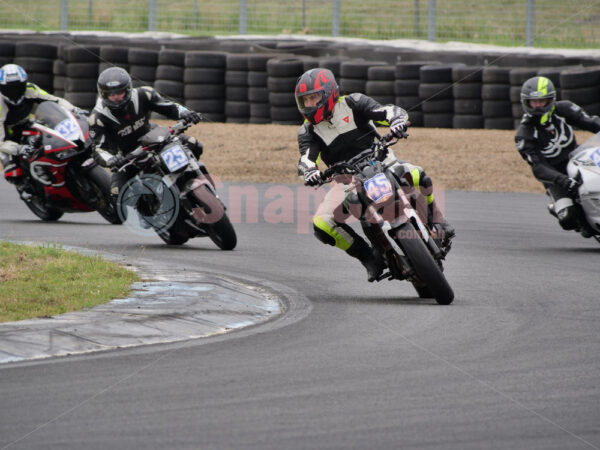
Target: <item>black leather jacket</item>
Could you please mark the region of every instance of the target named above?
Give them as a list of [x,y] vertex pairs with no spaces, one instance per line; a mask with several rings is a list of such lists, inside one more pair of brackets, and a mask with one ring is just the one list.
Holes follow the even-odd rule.
[[138,139],[149,131],[153,125],[149,121],[152,110],[174,120],[179,119],[182,107],[176,103],[164,99],[151,86],[132,89],[131,100],[121,109],[116,110],[105,107],[99,98],[89,118],[91,136],[97,146],[113,154],[120,152],[124,155],[132,151],[139,145]]
[[538,180],[544,183],[555,183],[566,176],[566,170],[569,154],[578,145],[573,130],[572,126],[595,133],[600,131],[600,118],[596,116],[591,117],[579,106],[569,101],[564,100],[556,102],[555,109],[547,123],[541,124],[540,119],[527,114],[523,116],[515,137],[516,147],[520,154],[530,165],[534,175]]

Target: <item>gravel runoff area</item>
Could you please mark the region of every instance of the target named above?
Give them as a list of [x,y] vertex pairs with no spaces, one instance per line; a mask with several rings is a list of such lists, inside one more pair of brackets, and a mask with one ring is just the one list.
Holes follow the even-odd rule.
[[[483,191],[529,192],[544,193],[542,186],[534,177],[528,165],[521,157],[514,146],[514,130],[485,130],[416,128],[409,129],[409,138],[392,147],[399,158],[423,167],[433,180],[437,189]],[[212,174],[224,181],[290,183],[301,183],[296,171],[299,155],[297,141],[297,126],[267,124],[263,125],[203,122],[189,129],[187,133],[199,139],[204,145],[203,160]],[[577,140],[581,144],[593,134],[582,131],[576,131]],[[167,121],[156,121],[163,124],[171,123]],[[386,128],[379,131],[385,134]]]

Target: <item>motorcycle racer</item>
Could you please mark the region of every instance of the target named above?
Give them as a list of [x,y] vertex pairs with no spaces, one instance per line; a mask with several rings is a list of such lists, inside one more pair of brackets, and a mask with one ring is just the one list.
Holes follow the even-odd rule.
[[550,212],[557,217],[559,224],[563,229],[580,231],[586,237],[592,236],[586,229],[586,221],[581,219],[581,209],[572,201],[579,185],[578,181],[568,176],[566,168],[569,158],[569,153],[577,147],[573,126],[595,133],[600,131],[600,116],[590,116],[578,105],[568,100],[556,101],[556,90],[551,80],[545,77],[538,76],[529,79],[522,85],[520,97],[524,113],[515,136],[516,147],[523,159],[528,162],[534,175],[544,186],[553,203],[548,206]]
[[19,162],[19,155],[29,155],[33,149],[28,145],[21,144],[22,134],[36,106],[43,101],[52,101],[76,113],[83,111],[63,99],[49,94],[33,83],[29,82],[27,73],[21,66],[14,64],[6,64],[0,68],[0,159],[4,168],[5,179],[12,184],[15,184],[18,191],[24,200],[31,198],[31,194],[28,190],[27,178]]
[[[125,155],[132,151],[139,145],[138,139],[155,126],[149,121],[152,110],[174,120],[181,119],[195,124],[201,121],[200,114],[163,98],[157,91],[148,86],[133,88],[131,78],[127,71],[118,67],[106,68],[99,76],[97,83],[99,98],[89,118],[90,128],[90,133],[96,145],[95,157],[98,163],[106,167],[118,167],[123,164]],[[120,171],[114,171],[111,177],[111,193],[114,197],[118,196],[119,190],[130,177],[127,173]],[[202,144],[193,137],[181,136],[198,159],[202,153]]]
[[[398,138],[408,128],[408,113],[396,105],[382,105],[366,95],[356,93],[343,97],[339,97],[339,88],[331,71],[323,68],[315,68],[306,72],[298,79],[295,90],[295,96],[298,108],[305,120],[298,133],[298,143],[301,156],[298,167],[299,174],[303,176],[306,184],[312,186],[318,185],[323,181],[316,161],[320,159],[328,165],[348,160],[373,144],[374,140],[379,137],[373,122],[389,126],[392,134]],[[367,271],[369,282],[377,280],[385,267],[381,256],[375,253],[368,243],[339,217],[339,211],[348,199],[347,184],[335,182],[313,218],[314,235],[324,243],[338,247],[361,262]],[[419,187],[427,202],[428,225],[443,234],[444,239],[451,239],[455,233],[453,228],[446,220],[434,201],[432,181],[420,167],[396,159],[389,149],[386,161],[397,164],[395,169],[411,184]],[[365,234],[370,231],[365,227]]]

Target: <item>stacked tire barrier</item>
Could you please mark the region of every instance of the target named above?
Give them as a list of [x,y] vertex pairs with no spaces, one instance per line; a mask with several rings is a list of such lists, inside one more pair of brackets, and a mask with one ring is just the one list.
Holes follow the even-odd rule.
[[367,71],[367,81],[365,87],[365,93],[383,105],[395,103],[394,85],[395,79],[395,66],[387,65],[369,67]]
[[557,97],[571,100],[579,104],[590,114],[600,114],[600,55],[566,56],[559,54],[533,54],[519,53],[502,55],[470,52],[426,50],[352,43],[295,41],[218,39],[203,37],[174,38],[122,37],[85,35],[0,33],[0,64],[18,63],[28,72],[30,80],[49,92],[62,96],[77,106],[88,109],[95,105],[97,75],[107,67],[120,66],[131,72],[134,86],[152,85],[166,97],[200,112],[207,120],[225,122],[299,124],[303,120],[297,110],[293,93],[297,79],[306,70],[316,67],[329,68],[336,76],[342,95],[355,92],[365,93],[383,104],[394,103],[408,110],[412,126],[467,128],[511,129],[517,126],[521,116],[520,85],[530,76],[541,75],[550,78],[557,89]]
[[302,75],[304,68],[302,59],[298,58],[272,58],[267,63],[267,69],[268,77],[267,84],[270,109],[271,122],[275,124],[290,125],[301,124],[303,119],[298,110],[295,100],[294,91],[298,77]]
[[49,91],[53,91],[53,64],[57,57],[57,52],[58,48],[56,44],[36,42],[17,42],[14,47],[14,63],[19,65],[25,69],[31,82],[35,83],[44,90]]
[[100,61],[98,71],[100,73],[106,69],[112,67],[119,67],[129,71],[130,69],[128,56],[129,54],[129,47],[102,45],[99,52],[99,57]]
[[560,84],[563,99],[570,100],[582,107],[589,114],[600,114],[600,65],[585,69],[572,69],[561,72],[560,77]]
[[453,90],[452,73],[454,65],[442,64],[436,64],[422,66],[419,71],[419,96],[422,100],[423,118],[424,127],[445,128],[452,128],[453,124],[453,115],[454,107]]
[[452,76],[453,84],[452,89],[454,101],[454,105],[453,128],[464,129],[483,128],[484,122],[482,114],[482,100],[481,96],[482,86],[482,66],[457,66],[452,68]]
[[510,97],[510,68],[506,67],[488,66],[483,69],[482,74],[482,112],[484,120],[484,128],[489,129],[514,129],[514,122],[512,116],[512,103]]
[[248,59],[248,100],[250,104],[250,112],[249,123],[258,124],[271,123],[271,118],[269,98],[267,65],[268,61],[274,57],[272,54],[249,54]]
[[225,73],[227,53],[215,51],[188,51],[185,56],[184,69],[184,100],[187,107],[202,113],[206,120],[217,122],[225,122]]
[[538,69],[534,68],[512,68],[509,73],[509,78],[510,86],[509,95],[511,102],[511,109],[513,121],[511,128],[516,128],[522,117],[523,111],[520,99],[520,91],[524,82],[533,77],[538,76]]
[[366,93],[366,86],[368,79],[368,72],[370,67],[384,65],[386,63],[379,61],[349,60],[341,63],[340,70],[340,78],[337,80],[339,85],[341,95],[345,95],[357,92],[362,93]]
[[[158,65],[156,69],[156,79],[154,83],[154,89],[164,97],[179,104],[184,104],[184,85],[183,80],[185,57],[185,52],[180,50],[163,49],[158,52]],[[164,118],[164,117],[156,113],[156,117]]]
[[249,87],[248,80],[249,69],[248,66],[248,54],[228,53],[226,59],[225,87],[226,95],[225,110],[226,122],[241,123],[248,123],[250,115],[250,104],[248,94]]
[[158,56],[159,52],[156,50],[141,48],[131,48],[128,54],[129,72],[131,76],[133,87],[148,86],[153,86],[156,79],[156,72],[158,64]]
[[423,126],[423,119],[422,100],[419,95],[420,75],[420,70],[422,66],[438,63],[433,61],[414,61],[410,62],[402,62],[398,63],[394,66],[395,80],[394,84],[395,104],[405,109],[409,114],[409,119],[412,126]]
[[66,73],[64,98],[74,105],[87,110],[92,110],[96,102],[97,92],[97,79],[99,72],[99,46],[89,46],[73,45],[64,47],[61,50],[65,63],[65,73]]
[[7,40],[0,40],[0,67],[9,64],[14,63],[15,49],[15,42]]

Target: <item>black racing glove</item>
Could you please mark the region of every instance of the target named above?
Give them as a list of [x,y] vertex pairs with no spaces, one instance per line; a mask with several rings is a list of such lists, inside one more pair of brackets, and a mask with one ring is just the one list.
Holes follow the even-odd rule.
[[31,157],[35,149],[30,145],[21,145],[18,150],[17,154],[20,156],[25,156],[23,157],[29,158]]
[[121,155],[115,155],[108,161],[107,166],[112,169],[116,168],[120,168],[127,161],[126,158]]
[[202,119],[201,115],[195,111],[189,109],[185,109],[181,111],[180,115],[180,119],[188,123],[192,123],[195,124],[199,123]]
[[573,178],[564,176],[564,177],[559,180],[558,184],[563,188],[568,191],[569,194],[573,196],[577,194],[579,186],[582,184],[577,180]]

